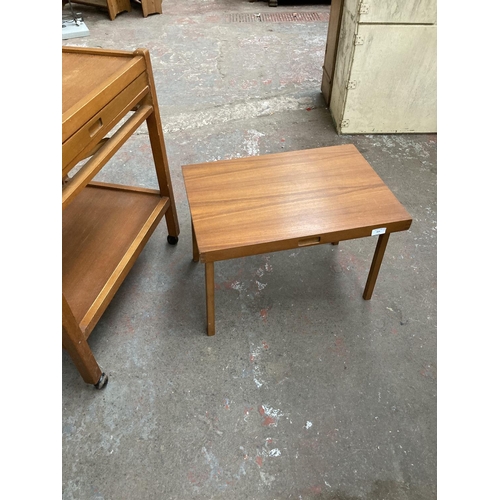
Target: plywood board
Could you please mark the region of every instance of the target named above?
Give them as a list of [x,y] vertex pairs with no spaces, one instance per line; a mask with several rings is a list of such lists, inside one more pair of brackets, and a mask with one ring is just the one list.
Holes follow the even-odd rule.
[[[348,76],[342,70],[342,78],[350,83],[346,96],[344,112],[341,118],[342,125],[338,129],[340,133],[433,133],[437,131],[436,37],[437,27],[433,25],[359,25],[357,34],[363,42],[355,46],[350,72]],[[338,126],[340,122],[334,117]],[[333,75],[335,83],[337,75]]]

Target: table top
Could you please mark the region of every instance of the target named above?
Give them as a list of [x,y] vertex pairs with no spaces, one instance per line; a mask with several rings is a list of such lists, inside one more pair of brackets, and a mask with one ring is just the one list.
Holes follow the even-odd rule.
[[88,95],[118,71],[126,66],[130,62],[126,58],[122,58],[104,55],[92,55],[73,53],[69,52],[62,55],[62,108],[63,114],[84,97]]
[[341,145],[307,150],[288,152],[183,166],[183,173],[193,224],[201,259],[207,261],[297,247],[297,240],[312,237],[329,236],[329,241],[349,239],[371,235],[373,229],[383,227],[388,232],[402,231],[410,227],[412,218],[354,145]]

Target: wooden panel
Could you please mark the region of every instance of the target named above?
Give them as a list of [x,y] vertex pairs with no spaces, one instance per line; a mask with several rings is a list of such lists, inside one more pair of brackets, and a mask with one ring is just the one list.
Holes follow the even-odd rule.
[[70,109],[75,104],[83,97],[89,94],[118,71],[126,67],[130,60],[130,58],[107,56],[102,55],[89,57],[81,54],[63,54],[62,61],[62,109],[63,113]]
[[327,37],[327,41],[325,49],[325,55],[323,69],[323,76],[321,89],[327,106],[329,106],[333,81],[333,74],[335,66],[342,15],[343,0],[331,0],[331,4]]
[[324,241],[322,235],[340,235],[344,239],[371,235],[369,228],[384,225],[388,232],[408,229],[411,218],[389,189],[353,145],[330,147],[222,161],[182,167],[201,260],[208,261],[261,252],[264,247],[268,251],[280,250],[292,245],[301,246],[335,241],[333,237]]
[[348,125],[341,128],[340,133],[433,133],[437,132],[436,26],[414,25],[360,25],[358,33],[363,39],[363,45],[356,45],[349,81],[355,82],[356,88],[348,90],[343,120],[348,120]]
[[352,1],[345,0],[343,8],[341,28],[340,27],[337,53],[333,78],[332,88],[330,100],[330,110],[334,121],[338,130],[343,117],[345,104],[347,93],[346,84],[348,80],[354,52],[354,40],[356,29],[357,14],[352,9]]
[[388,23],[405,24],[409,23],[422,24],[432,24],[436,23],[436,10],[437,0],[366,0],[362,3],[366,5],[366,13],[361,8],[360,12],[360,23]]
[[[123,260],[132,264],[131,253],[136,240],[144,245],[147,240],[147,232],[155,227],[169,205],[169,198],[161,198],[159,194],[125,189],[90,186],[83,190],[70,206],[63,212],[62,227],[62,247],[63,261],[62,265],[63,291],[77,321],[81,321],[97,297],[104,292],[106,296],[110,291],[105,285]],[[155,214],[151,222],[151,214]],[[158,209],[160,203],[163,207]]]
[[359,9],[359,6],[360,0],[344,0],[344,2],[343,9],[346,10],[351,13],[352,16],[356,17]]
[[145,17],[152,14],[161,14],[162,12],[162,0],[142,0],[141,2],[143,14],[144,18]]

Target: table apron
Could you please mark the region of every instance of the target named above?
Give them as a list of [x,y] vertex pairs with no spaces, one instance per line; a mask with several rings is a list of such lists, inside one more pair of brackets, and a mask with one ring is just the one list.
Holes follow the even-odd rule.
[[407,221],[400,221],[392,223],[353,229],[318,235],[312,235],[285,240],[262,243],[248,246],[231,248],[213,251],[205,252],[200,248],[199,261],[203,263],[219,261],[281,251],[289,250],[306,247],[355,239],[372,236],[372,230],[380,228],[386,228],[386,233],[398,232],[408,230],[412,222],[411,219]]

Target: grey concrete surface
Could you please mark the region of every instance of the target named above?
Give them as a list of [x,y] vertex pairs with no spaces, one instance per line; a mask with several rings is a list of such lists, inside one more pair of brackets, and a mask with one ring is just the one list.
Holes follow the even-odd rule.
[[[78,4],[91,36],[63,41],[63,45],[150,50],[181,230],[178,246],[168,246],[166,225],[161,223],[88,340],[102,369],[109,375],[109,385],[101,392],[84,383],[66,352],[62,353],[62,499],[236,499],[425,500],[436,499],[436,301],[436,155],[437,135],[337,135],[320,90],[330,4],[282,2],[273,10],[264,2],[217,0],[163,1],[163,14],[143,18],[138,6],[110,21],[105,13]],[[205,336],[204,268],[191,260],[190,218],[181,171],[183,164],[347,143],[354,143],[414,218],[410,231],[392,234],[371,302],[361,299],[376,241],[370,238],[222,262],[215,264],[216,336]],[[140,129],[98,176],[100,180],[156,187],[145,127]],[[234,22],[236,14],[316,12],[320,21]]]

